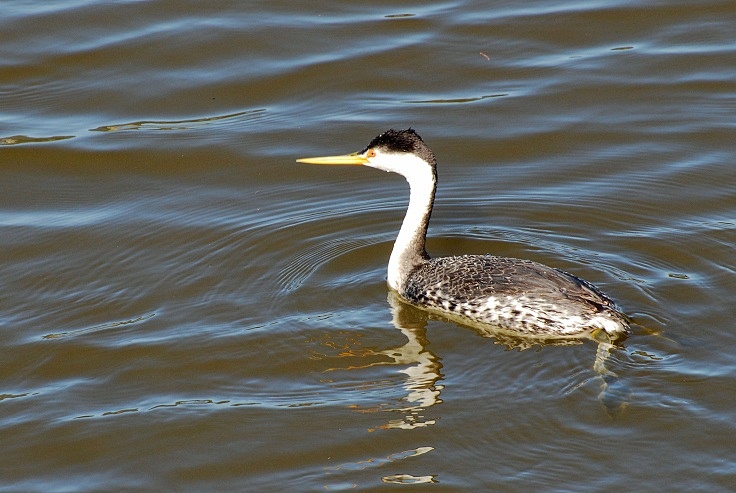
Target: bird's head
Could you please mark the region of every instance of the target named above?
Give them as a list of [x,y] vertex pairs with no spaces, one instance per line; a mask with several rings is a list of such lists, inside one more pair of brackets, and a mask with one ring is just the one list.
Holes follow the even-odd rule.
[[379,135],[372,140],[364,150],[350,154],[297,159],[297,162],[312,164],[333,165],[363,165],[386,171],[399,173],[409,179],[411,175],[418,173],[424,174],[428,171],[435,175],[436,160],[433,153],[414,130],[410,128],[403,130],[397,130],[391,129]]

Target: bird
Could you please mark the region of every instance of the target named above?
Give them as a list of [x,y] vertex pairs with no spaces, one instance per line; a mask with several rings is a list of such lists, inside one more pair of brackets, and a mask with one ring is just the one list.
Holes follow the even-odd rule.
[[437,161],[434,153],[413,128],[401,130],[390,129],[377,136],[362,150],[351,154],[297,159],[299,163],[330,165],[362,165],[401,175],[407,180],[410,190],[409,204],[389,259],[387,271],[387,285],[404,301],[425,310],[470,326],[488,328],[515,337],[551,340],[592,339],[598,341],[614,342],[623,338],[630,332],[629,319],[606,294],[592,284],[567,272],[530,260],[489,255],[466,255],[432,258],[426,252],[426,238],[437,187]]

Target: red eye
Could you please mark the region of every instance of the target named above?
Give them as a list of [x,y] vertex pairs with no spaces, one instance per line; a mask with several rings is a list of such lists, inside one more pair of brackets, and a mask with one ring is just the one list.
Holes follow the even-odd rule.
[[366,157],[371,158],[376,156],[376,151],[373,149],[369,149],[366,153]]

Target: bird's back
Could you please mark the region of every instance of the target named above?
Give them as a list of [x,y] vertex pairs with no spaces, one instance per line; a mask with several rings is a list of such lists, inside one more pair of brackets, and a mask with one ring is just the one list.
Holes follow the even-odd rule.
[[466,255],[466,256],[433,258],[421,265],[409,276],[402,296],[413,304],[525,335],[556,337],[577,337],[597,329],[604,329],[611,337],[626,334],[628,325],[624,316],[617,310],[613,301],[591,284],[568,273],[528,260],[491,256]]

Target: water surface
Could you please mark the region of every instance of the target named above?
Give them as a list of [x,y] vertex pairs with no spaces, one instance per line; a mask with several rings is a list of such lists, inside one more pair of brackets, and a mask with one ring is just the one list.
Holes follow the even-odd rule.
[[[662,491],[731,491],[736,481],[736,336],[734,332],[736,213],[736,45],[731,2],[417,2],[369,5],[357,2],[312,2],[298,7],[286,2],[16,2],[5,7],[0,22],[0,380],[0,489],[10,491],[157,489],[278,491],[373,490],[400,485],[430,491]],[[597,283],[633,318],[633,334],[606,358],[607,377],[595,370],[596,344],[510,349],[504,340],[424,314],[389,297],[384,269],[409,196],[403,178],[368,169],[315,167],[293,163],[297,157],[354,152],[384,129],[414,127],[438,156],[440,182],[427,245],[431,254],[488,253],[534,259]]]

